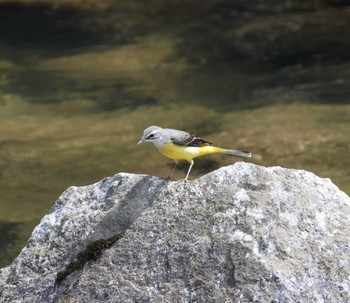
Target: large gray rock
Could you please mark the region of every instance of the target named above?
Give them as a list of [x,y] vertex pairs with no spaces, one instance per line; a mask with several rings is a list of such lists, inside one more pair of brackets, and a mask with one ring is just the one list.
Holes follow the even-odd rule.
[[26,246],[11,266],[0,270],[0,302],[6,302],[328,302],[350,302],[350,227],[349,223],[350,199],[327,179],[322,179],[309,172],[275,167],[267,168],[245,163],[237,163],[188,182],[171,182],[148,176],[121,173],[90,186],[69,188],[58,199],[50,212],[35,229]]

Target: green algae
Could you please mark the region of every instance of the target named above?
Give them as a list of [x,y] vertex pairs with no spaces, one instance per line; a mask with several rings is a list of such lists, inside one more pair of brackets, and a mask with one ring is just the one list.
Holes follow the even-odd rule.
[[58,273],[56,279],[55,284],[58,286],[71,274],[76,271],[81,270],[87,262],[95,260],[100,257],[104,250],[109,248],[116,242],[123,237],[123,232],[122,234],[118,234],[114,236],[107,239],[102,239],[91,242],[86,247],[83,251],[79,252],[75,260],[68,264],[66,268]]

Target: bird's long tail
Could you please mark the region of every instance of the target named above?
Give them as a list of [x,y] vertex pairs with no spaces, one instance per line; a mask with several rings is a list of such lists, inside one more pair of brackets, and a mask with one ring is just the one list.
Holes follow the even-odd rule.
[[197,156],[207,155],[205,154],[219,153],[237,156],[246,157],[251,157],[251,153],[247,151],[236,150],[226,149],[221,148],[214,146],[204,146],[200,148],[199,155]]
[[250,157],[253,155],[250,152],[246,151],[236,150],[222,149],[222,151],[220,153],[231,155],[245,157]]

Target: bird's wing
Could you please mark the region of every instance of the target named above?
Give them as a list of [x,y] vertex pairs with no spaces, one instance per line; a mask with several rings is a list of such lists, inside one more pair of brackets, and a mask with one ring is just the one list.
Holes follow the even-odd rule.
[[174,144],[182,146],[200,147],[203,146],[212,145],[212,143],[206,141],[200,138],[193,135],[187,134],[187,135],[176,137],[171,137],[171,140]]
[[175,129],[171,129],[167,128],[168,129],[164,129],[164,130],[169,137],[171,141],[172,142],[177,145],[182,146],[200,147],[202,146],[211,145],[213,144],[200,138],[190,134],[184,131]]

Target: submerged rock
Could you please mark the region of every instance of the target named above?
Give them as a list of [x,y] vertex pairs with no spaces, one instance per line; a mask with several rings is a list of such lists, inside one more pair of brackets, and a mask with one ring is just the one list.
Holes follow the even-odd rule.
[[350,232],[350,198],[327,179],[322,179],[309,172],[275,167],[267,168],[245,163],[237,163],[208,174],[196,180],[187,182],[172,182],[148,176],[121,173],[92,185],[83,187],[71,187],[64,192],[33,232],[25,247],[13,263],[0,271],[0,302],[349,302],[350,248],[349,242]]

